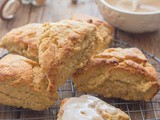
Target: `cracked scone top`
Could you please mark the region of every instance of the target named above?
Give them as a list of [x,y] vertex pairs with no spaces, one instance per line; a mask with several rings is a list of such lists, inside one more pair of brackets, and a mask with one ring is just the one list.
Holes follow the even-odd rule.
[[19,55],[8,54],[0,60],[0,104],[9,105],[19,107],[28,108],[34,110],[43,110],[51,106],[58,98],[58,96],[57,91],[52,92],[52,93],[47,90],[48,84],[47,78],[46,78],[41,69],[36,62]]
[[77,97],[67,98],[62,101],[60,109],[58,116],[58,120],[130,120],[129,116],[119,109],[116,108],[106,103],[98,98],[97,98],[93,96],[87,95],[83,95],[79,97]]
[[106,22],[94,17],[82,14],[76,14],[74,15],[69,19],[74,20],[85,22],[89,22],[88,23],[96,25],[97,29],[98,34],[99,33],[103,40],[103,44],[102,44],[101,48],[103,47],[105,49],[109,47],[113,40],[114,33],[114,29],[111,25]]
[[153,98],[153,96],[157,93],[159,89],[159,85],[156,71],[153,67],[147,60],[141,51],[136,48],[124,48],[126,49],[118,48],[109,48],[111,49],[107,49],[103,52],[94,56],[88,61],[86,66],[81,69],[80,69],[73,75],[73,79],[75,87],[80,91],[83,92],[99,94],[104,96],[107,97],[119,98],[127,100],[143,100],[148,101]]
[[88,23],[76,21],[74,20],[65,20],[55,23],[47,23],[43,25],[39,33],[37,33],[41,35],[40,36],[38,40],[38,44],[39,56],[38,54],[39,59],[39,63],[43,71],[47,77],[50,82],[48,90],[49,89],[57,88],[68,79],[70,75],[71,75],[78,69],[84,66],[90,57],[98,52],[99,48],[100,45],[101,47],[101,37],[98,36],[96,26]]
[[[65,20],[55,23],[35,24],[29,24],[12,30],[3,37],[0,43],[0,47],[3,47],[7,49],[11,53],[13,53],[18,54],[39,62],[40,66],[50,82],[49,84],[50,86],[50,90],[58,88],[61,83],[63,82],[72,74],[78,69],[84,66],[87,61],[93,54],[98,53],[104,49],[102,46],[106,45],[102,38],[99,34],[97,28],[94,24],[90,24],[86,22],[81,22],[73,20]],[[61,71],[67,71],[62,73],[62,75],[61,76]],[[58,83],[54,85],[53,86],[54,83]]]
[[37,42],[36,44],[37,40],[37,33],[42,26],[42,24],[35,23],[31,23],[33,24],[30,24],[20,27],[14,29],[9,32],[3,37],[2,38],[0,42],[0,47],[6,48],[11,53],[15,53],[21,55],[22,55],[33,60],[38,60],[38,55]]
[[[39,33],[42,33],[42,31],[40,32],[40,28],[42,28],[42,25],[44,24],[36,23],[32,23],[21,27],[16,28],[7,33],[1,40],[0,43],[0,47],[6,48],[10,53],[15,53],[21,55],[22,55],[33,60],[38,61],[38,54],[37,41],[38,37],[42,34],[37,34]],[[103,21],[101,21],[98,19],[90,16],[84,15],[79,15],[77,16],[73,16],[72,20],[73,19],[83,22],[88,22],[88,20],[92,20],[92,23],[90,21],[89,23],[94,24],[97,28],[97,35],[98,33],[100,38],[101,36],[100,42],[99,40],[101,46],[99,46],[99,50],[98,51],[104,50],[111,42],[113,38],[113,27]],[[41,29],[42,30],[46,30],[47,28],[43,29]],[[82,23],[81,25],[86,25]],[[48,23],[51,24],[53,23]]]
[[[97,34],[97,30],[96,26],[88,23],[71,20],[66,20],[55,23],[48,23],[35,27],[34,24],[25,26],[14,30],[5,35],[2,39],[2,46],[6,45],[10,52],[16,52],[14,53],[23,55],[24,56],[14,55],[10,55],[5,57],[0,61],[0,65],[4,66],[4,64],[8,64],[4,67],[1,67],[1,82],[0,88],[2,92],[0,99],[0,103],[6,105],[10,105],[19,107],[28,108],[35,110],[42,110],[47,108],[52,105],[55,100],[57,100],[57,89],[78,69],[84,66],[90,57],[98,52],[101,45],[103,41],[101,37]],[[24,57],[31,58],[30,54],[35,52],[37,53],[32,56],[33,61]],[[14,92],[8,92],[12,90]],[[30,39],[31,41],[31,47],[30,44]],[[29,49],[34,48],[36,49]]]

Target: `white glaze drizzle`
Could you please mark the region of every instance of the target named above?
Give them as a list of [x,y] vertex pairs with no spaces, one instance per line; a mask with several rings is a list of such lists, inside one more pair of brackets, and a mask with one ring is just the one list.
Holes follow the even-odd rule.
[[64,111],[62,116],[62,120],[105,120],[102,117],[102,115],[107,113],[112,114],[112,115],[117,113],[117,109],[114,107],[95,97],[88,95],[84,95],[78,98],[75,97],[71,98],[63,105],[61,109]]

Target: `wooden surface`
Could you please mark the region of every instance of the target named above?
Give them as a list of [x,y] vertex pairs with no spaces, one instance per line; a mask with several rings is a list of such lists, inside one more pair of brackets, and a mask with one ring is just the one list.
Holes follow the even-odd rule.
[[[103,19],[98,9],[98,8],[94,2],[94,0],[78,0],[78,4],[72,4],[71,0],[47,0],[47,1],[46,5],[40,7],[36,7],[29,5],[21,5],[21,6],[16,14],[14,19],[7,21],[2,21],[0,18],[0,38],[6,33],[12,29],[26,24],[29,23],[35,23],[35,22],[39,23],[43,23],[49,21],[55,22],[60,20],[69,18],[71,16],[76,13],[82,13],[94,16]],[[159,58],[160,58],[160,30],[156,32],[153,33],[135,34],[128,33],[118,30],[118,39],[121,39],[135,46],[135,47],[139,47],[151,53]],[[121,105],[124,106],[121,108],[129,113],[130,107],[129,105],[134,106],[136,111],[137,108],[138,112],[131,112],[130,117],[131,115],[134,120],[141,120],[142,118],[141,114],[143,113],[146,117],[144,118],[154,118],[155,114],[156,113],[152,110],[154,104],[150,103],[145,103],[145,107],[143,106],[144,102],[143,104],[139,103],[138,107],[136,107],[137,103],[131,104],[129,104],[125,102]],[[1,108],[3,107],[0,107],[0,119],[3,118],[11,118],[10,112],[3,112],[2,114]],[[15,118],[20,118],[16,115],[20,113],[15,112],[17,114],[12,114],[16,116],[17,117],[12,117]],[[157,115],[160,119],[160,112],[158,112]],[[156,97],[156,101],[158,98],[158,101],[160,97]],[[159,106],[159,102],[157,105],[157,102],[155,106]],[[143,109],[140,111],[138,111],[139,109]],[[7,109],[8,111],[8,108],[3,109],[3,110]],[[36,113],[32,112],[31,113],[35,114]],[[29,115],[27,112],[27,116]],[[160,109],[160,108],[156,108],[159,109]],[[140,115],[135,115],[138,114]],[[2,117],[5,116],[7,117]],[[152,120],[154,119],[149,119]],[[13,112],[14,113],[14,109]]]
[[[69,18],[71,16],[76,13],[82,13],[94,16],[102,19],[103,18],[100,13],[94,1],[95,0],[78,0],[78,3],[76,4],[72,4],[71,0],[47,0],[47,1],[46,5],[40,7],[36,7],[29,5],[21,5],[21,6],[16,14],[14,19],[8,21],[4,21],[0,20],[0,38],[6,33],[13,28],[21,26],[26,24],[35,22],[42,23],[49,21],[55,22],[60,20]],[[155,55],[160,58],[160,30],[158,31],[153,33],[137,34],[133,34],[127,33],[120,31],[118,31],[118,38],[122,39],[128,42],[133,45],[141,48]]]

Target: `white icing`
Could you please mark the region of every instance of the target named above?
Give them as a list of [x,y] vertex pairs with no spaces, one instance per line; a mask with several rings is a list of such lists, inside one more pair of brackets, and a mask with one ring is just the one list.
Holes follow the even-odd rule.
[[71,98],[63,105],[61,109],[64,111],[62,116],[62,120],[103,120],[102,115],[107,113],[111,114],[115,114],[117,113],[117,109],[114,107],[95,97],[87,95],[84,95],[78,98],[74,97],[76,98]]

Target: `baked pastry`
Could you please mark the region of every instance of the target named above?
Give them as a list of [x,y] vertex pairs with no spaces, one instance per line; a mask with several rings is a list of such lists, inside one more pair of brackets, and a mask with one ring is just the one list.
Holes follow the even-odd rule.
[[[17,28],[16,28],[7,33],[0,41],[0,47],[6,48],[11,53],[15,53],[21,55],[22,55],[33,60],[38,61],[38,53],[37,44],[37,39],[39,36],[38,32],[40,33],[39,31],[42,26],[43,25],[39,23],[33,23]],[[79,21],[84,22],[92,23],[97,26],[97,31],[100,32],[96,34],[100,35],[98,36],[104,38],[102,39],[98,39],[100,40],[99,42],[101,46],[99,46],[99,51],[97,47],[98,52],[102,50],[103,50],[109,46],[113,38],[113,33],[114,29],[107,23],[96,18],[89,16],[81,14],[76,14],[70,19],[74,19]],[[52,24],[51,22],[50,24]]]
[[35,23],[31,23],[33,24],[30,24],[17,28],[14,29],[9,32],[1,39],[0,43],[0,47],[6,48],[10,53],[14,53],[22,55],[33,60],[38,60],[37,55],[38,57],[37,43],[36,45],[37,37],[37,33],[42,26],[42,24]]
[[106,22],[94,17],[82,14],[77,14],[73,15],[70,19],[72,20],[76,20],[84,22],[88,22],[88,23],[96,25],[97,29],[97,31],[98,31],[100,35],[103,39],[104,44],[101,45],[104,45],[100,47],[103,47],[105,49],[109,47],[113,40],[114,33],[114,29],[111,25]]
[[97,98],[89,95],[83,95],[77,98],[75,97],[69,98],[67,98],[63,100],[62,101],[60,109],[57,120],[130,120],[130,117],[125,113],[119,109],[112,106]]
[[157,78],[157,74],[155,70],[152,66],[153,65],[149,64],[147,60],[141,51],[136,48],[128,48],[124,49],[120,48],[109,48],[111,49],[107,49],[103,52],[94,56],[88,61],[86,66],[81,69],[80,69],[73,75],[73,79],[75,86],[78,90],[82,92],[93,93],[105,96],[106,97],[120,98],[126,100],[132,100],[136,101],[143,100],[148,101],[158,92],[159,88],[159,86]]
[[[102,43],[102,38],[97,34],[97,30],[96,26],[91,24],[72,20],[66,20],[55,23],[48,23],[41,25],[40,23],[34,30],[34,24],[28,25],[14,30],[8,33],[2,40],[1,46],[5,47],[11,52],[25,56],[25,57],[17,55],[8,55],[0,60],[0,79],[1,83],[0,88],[1,93],[0,96],[0,103],[2,104],[15,106],[19,107],[28,108],[35,110],[42,110],[52,105],[55,100],[57,100],[57,90],[68,78],[71,75],[80,68],[84,66],[90,57],[95,54],[100,50],[99,47]],[[29,59],[24,57],[33,58],[33,61]]]
[[[42,66],[43,71],[46,75],[51,84],[49,85],[55,89],[56,89],[61,85],[62,81],[64,82],[69,76],[75,72],[78,68],[83,67],[86,62],[93,54],[98,52],[102,49],[104,49],[99,46],[103,45],[103,41],[101,37],[97,34],[97,30],[95,25],[90,24],[76,21],[72,20],[66,20],[61,22],[53,23],[47,23],[43,25],[41,24],[29,24],[25,26],[18,28],[12,30],[3,37],[0,46],[5,48],[7,49],[12,53],[14,53],[22,55],[35,61],[39,61],[40,65],[41,68]],[[70,67],[72,72],[70,73],[68,67]],[[53,81],[57,83],[53,86]],[[38,58],[38,54],[39,52],[39,56]],[[56,72],[52,72],[52,70],[54,71]],[[62,67],[67,66],[64,68]],[[38,42],[38,47],[37,45]],[[44,50],[47,49],[46,51]]]
[[89,58],[93,55],[96,54],[99,49],[99,46],[103,43],[99,42],[101,41],[101,37],[98,36],[96,26],[88,23],[71,20],[65,20],[55,23],[47,23],[43,25],[41,29],[39,34],[40,36],[38,40],[38,44],[39,56],[38,54],[39,59],[39,63],[43,71],[47,77],[50,82],[49,84],[50,88],[57,88],[65,82],[69,77],[71,75],[75,72],[80,68],[84,67]]
[[36,62],[33,61],[22,56],[18,55],[8,54],[10,55],[7,55],[1,59],[0,60],[0,104],[9,105],[19,107],[28,108],[34,110],[43,110],[51,106],[58,98],[57,90],[51,93],[50,91],[49,93],[48,86],[48,81],[43,73],[41,69]]

